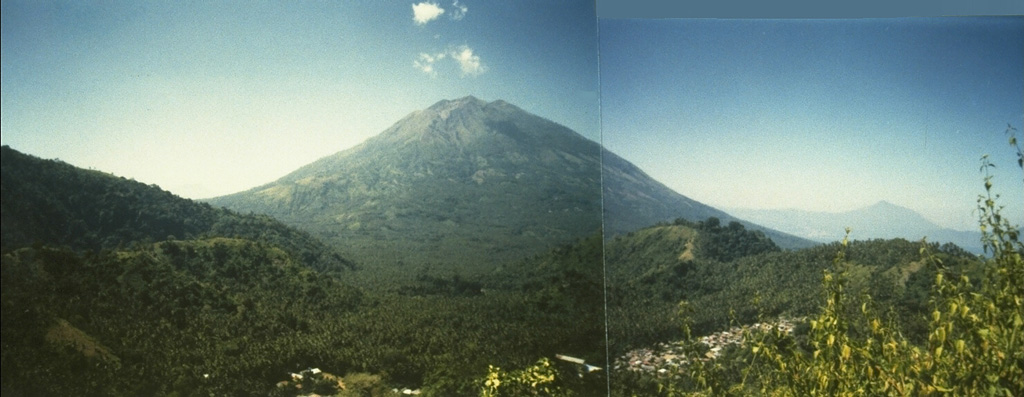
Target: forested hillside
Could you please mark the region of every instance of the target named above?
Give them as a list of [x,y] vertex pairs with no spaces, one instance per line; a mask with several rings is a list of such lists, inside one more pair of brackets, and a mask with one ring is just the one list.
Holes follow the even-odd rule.
[[[822,271],[829,267],[838,247],[837,243],[796,251],[782,251],[760,232],[747,230],[735,221],[724,227],[714,218],[695,223],[683,220],[644,229],[607,241],[604,257],[608,266],[609,320],[610,345],[614,353],[640,345],[670,340],[682,336],[676,305],[685,300],[697,309],[692,317],[694,333],[701,335],[728,328],[730,321],[740,324],[754,323],[759,317],[804,316],[817,309],[818,302],[807,298],[818,293]],[[908,320],[907,331],[913,334],[920,326],[915,316],[924,314],[929,284],[935,273],[921,263],[920,242],[897,240],[854,241],[846,252],[852,268],[850,288],[853,294],[870,291],[879,303],[896,307],[894,314]],[[978,265],[972,255],[952,245],[939,246],[932,244],[932,249],[950,266],[969,268]]]
[[4,253],[2,265],[3,326],[2,341],[3,391],[15,395],[249,395],[267,389],[284,373],[327,361],[327,352],[336,363],[347,352],[331,349],[324,335],[336,335],[342,324],[322,321],[326,317],[349,316],[366,302],[363,294],[292,259],[286,252],[267,244],[228,238],[194,240],[171,240],[150,244],[137,244],[131,249],[84,254],[61,248],[23,248]]
[[[1020,303],[1011,299],[1019,283],[1020,234],[999,217],[993,198],[979,201],[988,220],[991,260],[983,260],[956,247],[895,239],[837,243],[785,252],[762,232],[716,219],[663,223],[608,239],[600,231],[542,253],[469,275],[445,268],[405,267],[414,273],[388,290],[355,287],[348,276],[373,277],[367,270],[345,270],[353,264],[308,235],[263,216],[241,215],[178,198],[155,187],[24,155],[5,147],[3,161],[2,337],[0,390],[13,395],[293,395],[304,392],[288,374],[314,367],[339,376],[304,383],[321,394],[386,395],[392,390],[415,389],[429,396],[517,395],[547,388],[552,394],[603,395],[610,379],[613,395],[672,395],[677,390],[747,393],[763,385],[779,390],[777,373],[749,362],[761,350],[816,371],[799,355],[826,342],[826,334],[849,341],[868,336],[903,343],[894,349],[938,365],[953,365],[936,346],[956,351],[962,344],[937,340],[943,311],[955,302],[956,327],[986,327],[995,336],[957,334],[968,343],[999,348],[975,352],[993,366],[1019,333]],[[758,351],[732,349],[702,378],[685,378],[681,372],[660,378],[616,371],[605,363],[630,349],[685,338],[684,323],[694,336],[779,316],[798,320],[797,336],[774,348],[761,337]],[[848,319],[860,312],[874,313],[887,322],[850,323],[849,328],[822,328],[830,319]],[[958,310],[966,305],[991,317],[974,319]],[[743,383],[749,367],[757,370],[762,383]],[[551,360],[558,354],[581,358],[587,365]],[[929,346],[925,357],[913,346]],[[718,379],[714,386],[695,379]],[[683,300],[694,311],[679,310]]]
[[[597,363],[604,362],[599,272],[580,280],[578,267],[591,265],[600,249],[566,248],[521,266],[542,270],[527,283],[474,290],[467,295],[449,288],[422,288],[407,295],[373,295],[349,288],[333,277],[299,265],[280,249],[244,240],[215,238],[199,240],[174,240],[97,254],[45,247],[16,249],[3,256],[3,389],[19,395],[180,395],[207,394],[249,395],[269,393],[288,373],[314,366],[333,373],[375,379],[371,388],[412,387],[437,396],[475,396],[488,366],[517,367],[556,354],[573,354]],[[569,378],[567,383],[577,390],[601,390],[605,384],[601,373],[582,378]],[[562,269],[559,261],[575,256],[574,265]]]
[[[355,288],[349,278],[351,263],[309,235],[284,226],[266,216],[241,215],[176,197],[153,186],[26,155],[5,147],[3,154],[2,350],[2,391],[18,395],[295,395],[299,390],[274,386],[294,373],[314,366],[339,377],[347,388],[325,381],[315,385],[320,392],[378,396],[395,388],[421,389],[428,396],[475,396],[490,365],[516,368],[559,353],[585,357],[593,362],[604,362],[601,272],[601,238],[598,232],[578,245],[564,247],[473,276],[439,271],[410,276],[411,281],[386,291]],[[604,390],[603,374],[565,380],[575,390]]]
[[278,246],[303,263],[319,270],[338,271],[353,267],[355,263],[306,233],[287,226],[264,215],[243,215],[178,197],[153,185],[147,185],[98,171],[84,170],[62,162],[37,158],[4,146],[0,165],[0,213],[2,225],[2,252],[34,244],[66,246],[76,250],[96,251],[128,247],[133,243],[220,236],[243,238]]
[[[985,156],[981,157],[984,191],[977,198],[977,210],[985,256],[973,256],[956,246],[905,242],[901,240],[850,241],[846,238],[829,246],[789,253],[762,253],[735,260],[732,283],[705,296],[687,296],[680,304],[674,323],[683,330],[672,344],[672,359],[684,359],[666,363],[666,353],[639,355],[646,358],[656,356],[663,367],[657,373],[627,370],[612,374],[612,395],[635,396],[777,395],[782,396],[828,395],[847,396],[872,395],[970,395],[1015,396],[1024,392],[1024,302],[1024,248],[1019,225],[1002,215],[1004,207],[993,185],[992,162]],[[731,346],[710,348],[709,339],[696,337],[704,332],[702,325],[721,321],[721,312],[727,309],[737,324],[749,324],[753,315],[761,326],[730,331]],[[665,250],[649,250],[625,262],[636,266],[659,261],[670,263]],[[1024,171],[1024,155],[1013,128],[1008,126],[1009,141],[1016,151],[1018,165]],[[785,315],[796,328],[767,325]],[[622,323],[613,306],[609,307],[609,324]],[[674,233],[694,242],[692,229]],[[746,307],[730,305],[738,300],[748,302]],[[635,252],[634,244],[626,243],[627,252]],[[1005,182],[1015,186],[1021,179]],[[819,287],[811,287],[817,278]]]

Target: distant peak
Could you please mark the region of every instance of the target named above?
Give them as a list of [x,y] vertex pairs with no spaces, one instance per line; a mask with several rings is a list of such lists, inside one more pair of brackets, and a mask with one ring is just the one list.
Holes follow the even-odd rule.
[[886,216],[909,216],[920,217],[921,215],[912,209],[905,207],[883,200],[874,204],[852,212],[882,214],[886,214]]
[[900,206],[892,203],[885,200],[882,200],[869,207],[880,208],[904,208]]

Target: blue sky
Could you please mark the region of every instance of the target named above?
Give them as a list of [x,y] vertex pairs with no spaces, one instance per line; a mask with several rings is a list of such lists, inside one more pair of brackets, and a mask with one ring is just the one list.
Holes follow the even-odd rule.
[[576,130],[605,145],[681,193],[719,208],[750,207],[843,211],[885,200],[914,209],[943,226],[972,229],[974,200],[981,187],[977,158],[988,152],[1001,166],[996,181],[1018,220],[1024,192],[1003,132],[1007,123],[1022,127],[1024,29],[1021,18],[834,20],[601,20],[600,63],[592,1],[446,1],[391,2],[140,2],[2,1],[2,143],[28,153],[155,184],[182,196],[200,198],[235,192],[274,180],[306,163],[352,146],[380,132],[405,115],[441,100],[473,95],[486,100],[503,99]]
[[1022,177],[1004,131],[1008,123],[1020,129],[1024,121],[1024,19],[1017,17],[990,18],[914,18],[835,20],[738,20],[704,19],[673,20],[601,19],[600,48],[603,144],[678,192],[718,208],[789,208],[835,212],[855,209],[884,200],[916,210],[939,225],[964,230],[976,229],[975,201],[983,190],[978,158],[989,153],[999,168],[995,183],[1003,195],[1010,219],[1024,220]]
[[305,164],[362,142],[410,113],[442,100],[472,95],[485,100],[504,99],[534,113],[563,124],[596,141],[599,129],[596,21],[592,1],[445,1],[268,2],[2,1],[2,143],[21,151],[156,184],[181,196],[199,198],[231,193],[269,182]]

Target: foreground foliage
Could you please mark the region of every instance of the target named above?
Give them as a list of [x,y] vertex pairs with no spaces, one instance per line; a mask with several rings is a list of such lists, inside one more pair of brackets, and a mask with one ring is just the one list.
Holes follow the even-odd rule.
[[745,365],[740,376],[726,381],[724,364],[718,363],[691,365],[688,371],[659,381],[658,395],[745,395],[754,393],[779,396],[939,395],[1020,396],[1024,391],[1024,247],[1017,227],[1001,216],[992,187],[990,169],[994,166],[983,157],[985,193],[977,199],[982,238],[991,257],[983,262],[985,273],[979,286],[959,267],[949,266],[924,244],[920,251],[923,261],[935,271],[930,297],[925,340],[915,343],[901,333],[898,321],[880,316],[870,294],[860,298],[860,314],[843,309],[857,297],[850,294],[850,265],[846,257],[847,241],[843,241],[830,269],[823,271],[823,306],[809,320],[809,330],[804,341],[795,341],[792,336],[776,331],[753,333],[743,351]]
[[557,372],[552,367],[550,360],[543,358],[530,367],[504,373],[499,367],[490,366],[481,391],[480,397],[520,396],[539,396],[572,395],[556,384]]

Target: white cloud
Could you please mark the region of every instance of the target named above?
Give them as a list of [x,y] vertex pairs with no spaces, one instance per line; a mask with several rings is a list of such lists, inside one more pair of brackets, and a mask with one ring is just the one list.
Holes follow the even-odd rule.
[[455,0],[452,5],[454,9],[451,15],[451,19],[457,21],[462,20],[465,16],[468,11],[468,7],[464,5],[460,5],[458,1]]
[[474,54],[472,49],[465,45],[464,45],[449,51],[449,55],[459,63],[463,76],[469,75],[476,76],[484,73],[487,69],[485,65],[480,61],[480,57]]
[[425,53],[420,53],[418,59],[414,61],[414,67],[431,76],[432,77],[436,77],[437,73],[434,67],[434,63],[439,60],[445,59],[447,55],[444,53],[431,54]]
[[435,19],[442,15],[445,11],[435,3],[425,2],[424,2],[411,5],[414,13],[413,19],[417,25],[423,25],[430,21]]
[[413,63],[414,67],[424,73],[432,77],[436,77],[438,73],[435,66],[438,62],[446,59],[450,59],[459,65],[462,77],[469,76],[477,76],[487,71],[487,67],[481,61],[479,56],[475,54],[471,48],[463,44],[462,46],[449,48],[446,52],[430,53],[419,53],[417,58]]

